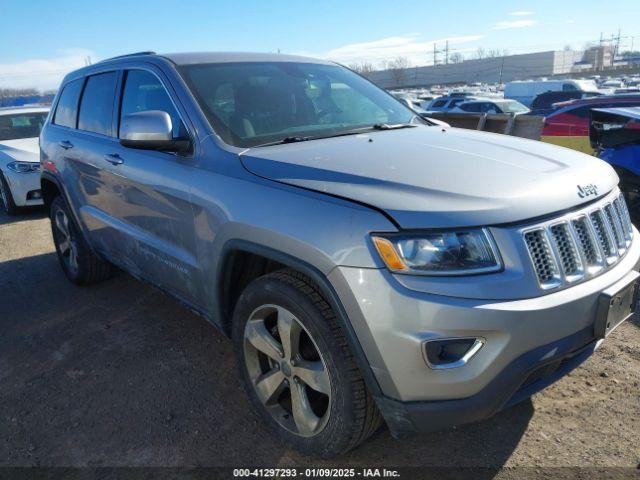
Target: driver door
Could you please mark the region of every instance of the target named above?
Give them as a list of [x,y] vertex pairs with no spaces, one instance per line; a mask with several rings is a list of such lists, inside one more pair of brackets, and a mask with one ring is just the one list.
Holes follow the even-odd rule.
[[[117,202],[118,224],[117,229],[121,235],[123,243],[129,245],[131,254],[121,258],[128,270],[168,290],[189,303],[195,303],[196,291],[193,286],[200,277],[196,258],[193,210],[191,204],[190,187],[193,171],[191,154],[185,155],[167,152],[127,148],[118,143],[111,154],[114,160],[109,167],[116,179],[114,186],[114,202]],[[174,101],[160,78],[160,73],[145,69],[131,69],[124,72],[120,103],[118,129],[124,116],[136,112],[159,110],[168,113],[172,120],[174,138],[181,138],[189,134]]]

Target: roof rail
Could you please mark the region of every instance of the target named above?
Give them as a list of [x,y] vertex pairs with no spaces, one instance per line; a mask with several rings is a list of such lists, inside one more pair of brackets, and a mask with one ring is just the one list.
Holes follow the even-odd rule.
[[143,55],[154,55],[157,53],[154,51],[139,51],[141,52],[136,52],[112,57],[102,60],[96,63],[100,63],[117,59]]

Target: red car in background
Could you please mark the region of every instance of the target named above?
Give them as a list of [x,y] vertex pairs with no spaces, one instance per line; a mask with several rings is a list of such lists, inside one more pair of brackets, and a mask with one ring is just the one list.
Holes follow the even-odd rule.
[[623,94],[625,95],[602,96],[568,101],[555,104],[556,109],[545,118],[540,140],[573,149],[590,154],[595,154],[594,150],[590,143],[589,135],[590,109],[595,108],[634,107],[640,106],[640,94]]

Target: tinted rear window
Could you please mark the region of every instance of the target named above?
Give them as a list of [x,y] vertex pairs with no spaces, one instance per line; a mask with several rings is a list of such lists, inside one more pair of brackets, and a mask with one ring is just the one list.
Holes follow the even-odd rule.
[[81,130],[112,136],[113,108],[117,77],[115,72],[109,72],[88,77],[87,81],[81,101],[78,122],[78,128]]
[[459,108],[465,111],[470,112],[479,112],[480,110],[480,104],[476,103],[469,103],[467,104],[461,104]]
[[67,84],[63,89],[55,113],[53,121],[54,124],[73,128],[76,128],[76,122],[78,102],[84,79],[78,79]]

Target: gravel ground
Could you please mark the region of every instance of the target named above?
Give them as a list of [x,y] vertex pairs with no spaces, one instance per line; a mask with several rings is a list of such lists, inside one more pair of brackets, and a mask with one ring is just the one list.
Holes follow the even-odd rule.
[[566,378],[527,401],[488,420],[407,441],[394,441],[384,428],[357,450],[331,461],[306,458],[276,443],[254,416],[236,378],[230,342],[211,325],[159,291],[124,274],[94,287],[75,287],[66,281],[55,258],[47,217],[36,211],[13,218],[0,215],[0,466],[168,466],[181,467],[250,466],[459,467],[486,468],[484,477],[522,478],[524,471],[533,476],[572,476],[576,469],[548,469],[552,467],[581,467],[581,478],[590,471],[594,477],[606,478],[607,474],[640,476],[640,325],[638,318],[619,327],[589,361]]

